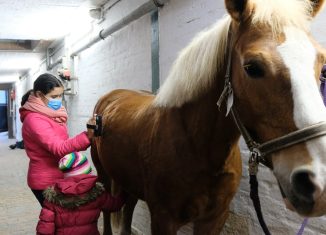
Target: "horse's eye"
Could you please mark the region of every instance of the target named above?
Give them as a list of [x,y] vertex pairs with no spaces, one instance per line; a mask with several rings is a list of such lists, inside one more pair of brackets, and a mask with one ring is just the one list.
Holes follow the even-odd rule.
[[261,65],[256,62],[252,62],[248,63],[243,66],[244,68],[244,69],[249,77],[256,78],[262,78],[264,75],[264,71]]

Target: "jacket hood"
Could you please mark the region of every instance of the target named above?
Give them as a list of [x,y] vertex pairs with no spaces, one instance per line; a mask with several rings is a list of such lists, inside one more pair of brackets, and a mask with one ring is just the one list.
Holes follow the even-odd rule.
[[19,109],[20,117],[21,122],[23,122],[27,115],[27,114],[31,112],[32,111],[27,110],[22,107]]
[[96,182],[97,177],[92,175],[83,175],[79,175],[63,179],[58,181],[55,185],[48,188],[43,192],[45,199],[54,204],[58,205],[62,207],[71,209],[95,200],[99,196],[106,190],[101,182]]
[[93,175],[84,174],[80,174],[82,175],[79,175],[68,177],[64,179],[58,180],[57,182],[54,186],[55,190],[64,194],[69,195],[80,195],[85,193],[95,186],[97,179],[97,177]]

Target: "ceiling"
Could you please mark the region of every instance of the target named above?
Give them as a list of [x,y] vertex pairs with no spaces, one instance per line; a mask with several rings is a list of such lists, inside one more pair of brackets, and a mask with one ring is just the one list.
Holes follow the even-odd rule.
[[88,11],[95,6],[103,5],[106,1],[104,0],[0,0],[0,83],[6,83],[15,81],[21,75],[25,73],[39,61],[44,58],[46,49],[51,43],[61,38],[68,33],[80,17],[89,17]]
[[[89,18],[89,9],[104,5],[107,2],[120,0],[0,0],[0,83],[11,83],[17,80],[19,76],[23,75],[32,67],[39,63],[45,56],[46,49],[54,42],[63,38],[63,36],[70,32],[72,28],[83,27],[81,19]],[[312,28],[313,33],[325,47],[326,39],[321,36],[326,34],[326,29],[324,26],[324,20],[326,16],[326,10],[316,17],[319,18]]]

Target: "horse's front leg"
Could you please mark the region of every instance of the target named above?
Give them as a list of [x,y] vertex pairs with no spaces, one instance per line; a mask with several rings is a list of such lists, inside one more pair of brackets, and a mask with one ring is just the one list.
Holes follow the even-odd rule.
[[214,206],[201,217],[194,222],[194,235],[203,235],[201,234],[210,235],[215,235],[220,234],[221,230],[222,230],[227,219],[229,214],[229,207],[230,203],[236,192],[240,178],[241,174],[233,174],[227,173],[219,176],[220,182],[220,188],[218,189],[214,198],[211,198],[212,202],[214,200],[216,201],[212,204],[216,206]]
[[104,227],[103,231],[103,235],[112,235],[113,233],[112,234],[112,229],[110,223],[111,219],[110,214],[109,212],[103,212],[103,227],[104,225],[103,229]]
[[228,218],[228,208],[227,208],[223,211],[219,211],[219,213],[213,213],[215,214],[196,221],[195,223],[194,221],[194,230],[193,235],[203,235],[201,234],[210,235],[216,235],[220,234],[220,233],[223,228],[227,218]]
[[120,225],[120,235],[131,235],[132,233],[131,227],[132,223],[132,220],[134,209],[137,203],[138,199],[134,197],[130,196],[129,196],[128,200],[125,205],[122,212],[122,221]]
[[172,220],[171,215],[170,215],[166,213],[162,212],[162,210],[150,210],[151,216],[151,227],[152,235],[176,235],[178,230],[180,226],[176,222]]
[[[100,161],[99,156],[97,149],[97,143],[95,142],[93,142],[91,146],[91,154],[93,163],[97,171],[98,179],[99,181],[103,183],[105,188],[107,191],[111,191],[111,183],[110,179],[107,175]],[[103,224],[104,228],[103,231],[103,235],[112,235],[110,212],[103,212]]]

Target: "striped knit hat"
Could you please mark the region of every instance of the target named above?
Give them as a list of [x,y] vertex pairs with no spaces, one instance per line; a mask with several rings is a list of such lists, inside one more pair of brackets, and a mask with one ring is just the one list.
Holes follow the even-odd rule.
[[71,153],[66,155],[62,158],[60,159],[59,164],[59,168],[64,174],[64,178],[76,175],[85,174],[90,174],[92,170],[91,166],[86,157],[86,156],[79,152],[73,152]]

